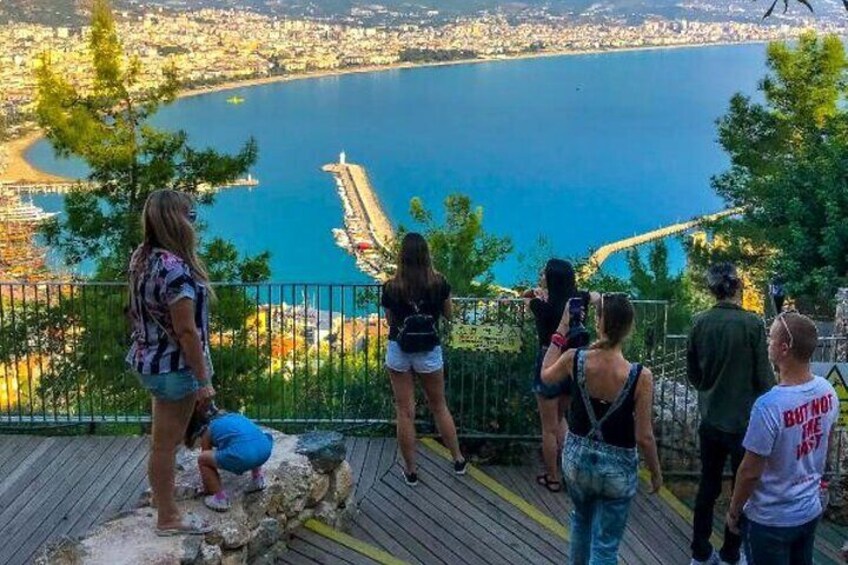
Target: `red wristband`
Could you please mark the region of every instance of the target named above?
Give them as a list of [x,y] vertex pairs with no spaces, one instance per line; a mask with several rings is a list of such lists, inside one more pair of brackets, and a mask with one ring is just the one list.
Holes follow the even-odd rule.
[[551,344],[556,346],[561,349],[566,349],[567,345],[567,339],[561,334],[557,332],[557,333],[552,334],[551,339]]

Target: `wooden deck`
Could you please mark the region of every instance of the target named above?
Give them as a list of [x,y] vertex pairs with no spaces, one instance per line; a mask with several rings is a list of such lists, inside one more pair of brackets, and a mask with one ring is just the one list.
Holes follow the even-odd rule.
[[[567,560],[569,499],[565,493],[554,494],[535,484],[535,468],[529,466],[474,468],[464,477],[455,476],[442,448],[429,441],[418,445],[420,485],[414,488],[406,486],[396,461],[396,442],[391,438],[350,438],[347,442],[349,460],[357,480],[355,495],[357,511],[347,535],[313,522],[293,534],[283,564],[396,564],[466,563],[470,564],[563,563]],[[146,485],[147,438],[90,436],[80,437],[0,436],[0,560],[0,564],[28,564],[40,546],[63,535],[76,536],[135,504]],[[668,492],[661,496],[648,495],[643,486],[634,502],[621,552],[622,564],[688,564],[691,512]],[[848,531],[826,522],[818,528],[815,563],[840,563],[839,551]]]

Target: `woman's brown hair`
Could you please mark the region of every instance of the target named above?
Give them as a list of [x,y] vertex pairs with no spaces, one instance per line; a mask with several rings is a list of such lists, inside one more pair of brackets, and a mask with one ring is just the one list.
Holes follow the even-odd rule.
[[619,293],[601,295],[598,313],[599,332],[603,337],[593,344],[592,349],[609,349],[620,345],[628,336],[633,328],[635,313],[633,306],[626,294]]
[[439,281],[440,276],[433,268],[428,244],[425,238],[419,233],[411,232],[405,235],[402,241],[397,264],[397,271],[395,276],[388,284],[393,288],[403,300],[414,302],[420,301],[433,291]]
[[189,216],[194,206],[194,199],[186,193],[167,189],[153,191],[148,197],[142,213],[143,241],[140,252],[135,255],[133,263],[130,267],[131,278],[135,281],[144,269],[151,250],[155,247],[164,249],[178,256],[188,265],[195,280],[208,286],[209,276],[205,266],[197,254],[197,236]]

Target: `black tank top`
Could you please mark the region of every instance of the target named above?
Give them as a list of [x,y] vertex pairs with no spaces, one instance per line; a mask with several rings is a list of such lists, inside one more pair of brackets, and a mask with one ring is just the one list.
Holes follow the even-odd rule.
[[[636,447],[635,436],[635,391],[642,369],[640,364],[633,363],[625,387],[629,387],[621,405],[600,425],[604,443],[623,448],[632,448]],[[581,349],[575,353],[571,381],[572,398],[568,421],[570,432],[583,437],[589,437],[592,426],[583,397],[580,391],[579,387],[584,385],[579,385],[578,372],[583,370],[579,359],[582,355],[585,359],[586,351]],[[607,413],[613,403],[603,401],[595,398],[590,399],[596,419],[601,420]]]

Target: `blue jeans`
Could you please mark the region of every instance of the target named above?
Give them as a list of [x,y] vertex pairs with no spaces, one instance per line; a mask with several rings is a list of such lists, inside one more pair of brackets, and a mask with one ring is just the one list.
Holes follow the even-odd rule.
[[170,402],[175,402],[183,399],[199,390],[200,384],[189,369],[185,369],[180,371],[151,375],[147,375],[137,374],[139,381],[146,390],[153,396],[158,399]]
[[627,449],[593,441],[569,432],[562,454],[563,475],[573,504],[571,519],[571,551],[569,564],[574,565],[616,565],[618,561],[618,549],[625,530],[629,508],[637,489],[637,475],[638,457],[635,449]]
[[813,565],[813,552],[815,537],[815,532],[819,519],[818,517],[803,525],[792,527],[776,527],[763,525],[750,520],[743,518],[742,528],[744,539],[744,548],[749,565]]

